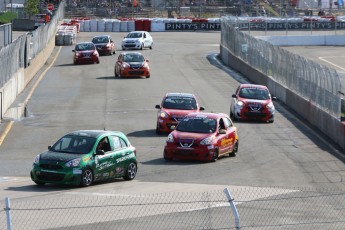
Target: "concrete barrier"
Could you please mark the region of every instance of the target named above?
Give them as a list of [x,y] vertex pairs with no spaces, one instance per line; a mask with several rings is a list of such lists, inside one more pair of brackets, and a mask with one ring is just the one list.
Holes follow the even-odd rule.
[[21,103],[17,105],[12,105],[18,95],[24,90],[27,85],[35,76],[45,64],[53,51],[55,44],[55,40],[51,38],[51,40],[45,49],[40,52],[35,58],[31,60],[31,64],[27,68],[23,68],[19,69],[16,73],[0,90],[2,106],[1,107],[1,118],[15,119],[19,119],[23,114],[25,110],[26,104]]
[[345,123],[341,122],[339,118],[334,117],[330,115],[325,111],[311,103],[308,99],[304,98],[296,93],[277,82],[271,77],[266,75],[254,68],[250,66],[245,62],[240,59],[224,46],[220,45],[220,55],[223,63],[244,75],[251,81],[257,84],[262,84],[268,87],[273,95],[277,96],[278,99],[311,124],[327,136],[344,151],[345,149]]

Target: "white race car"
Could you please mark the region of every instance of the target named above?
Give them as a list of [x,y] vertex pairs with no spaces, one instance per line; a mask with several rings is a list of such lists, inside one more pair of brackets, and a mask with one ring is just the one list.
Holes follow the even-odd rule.
[[139,49],[148,48],[152,49],[153,47],[153,39],[151,35],[146,31],[132,31],[125,36],[122,42],[122,50],[131,49]]

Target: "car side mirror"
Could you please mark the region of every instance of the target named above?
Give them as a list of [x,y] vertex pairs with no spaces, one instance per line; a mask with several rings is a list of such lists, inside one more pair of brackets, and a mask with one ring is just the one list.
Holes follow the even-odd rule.
[[226,130],[224,129],[220,129],[219,132],[219,134],[226,134]]
[[146,62],[148,62],[150,61],[146,59]]
[[161,108],[160,105],[156,105],[155,107],[156,109],[160,109]]
[[277,100],[277,97],[273,96],[272,95],[272,100]]
[[232,98],[237,98],[236,94],[232,94]]
[[176,128],[175,124],[174,126],[173,124],[170,128],[171,130],[175,130]]
[[75,52],[75,50],[72,50],[72,52]]
[[48,150],[51,150],[52,146],[48,146]]
[[104,155],[105,151],[104,153],[104,150],[97,150],[96,153],[96,155]]
[[206,109],[204,107],[200,107],[200,111],[202,111]]

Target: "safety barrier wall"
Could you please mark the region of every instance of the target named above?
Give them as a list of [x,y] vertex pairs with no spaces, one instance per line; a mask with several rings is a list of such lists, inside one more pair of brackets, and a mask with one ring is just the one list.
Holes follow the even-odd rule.
[[[61,4],[55,14],[50,23],[44,26],[40,27],[34,31],[24,34],[19,37],[11,43],[4,47],[0,51],[0,68],[2,73],[0,76],[0,121],[16,98],[24,89],[31,80],[45,64],[47,60],[50,56],[54,48],[55,44],[54,38],[57,27],[64,16],[64,5]],[[14,112],[19,114],[14,116],[19,118],[25,108],[18,104],[18,109]]]
[[[314,63],[315,69],[305,69],[295,66],[298,71],[302,71],[307,74],[303,82],[300,75],[293,73],[291,67],[294,65],[281,56],[277,57],[272,55],[280,52],[281,48],[272,45],[243,33],[234,27],[225,18],[222,24],[222,39],[220,47],[220,55],[223,62],[227,65],[238,71],[255,83],[260,84],[267,85],[272,93],[290,108],[334,141],[341,149],[345,150],[345,126],[340,119],[340,96],[337,92],[341,89],[339,77],[335,71]],[[294,60],[289,56],[294,62],[300,62],[309,68],[313,63],[297,55]],[[314,92],[300,90],[302,82]],[[290,71],[283,72],[285,68],[281,65],[290,65]],[[255,61],[260,62],[265,62],[265,65],[258,63],[251,63]],[[283,54],[290,55],[287,51],[282,51]],[[293,81],[295,85],[291,85],[288,81]],[[250,40],[252,40],[251,45],[247,46]],[[261,43],[265,45],[265,48],[260,46]],[[319,80],[323,77],[327,77],[327,79]],[[270,58],[266,61],[264,57]],[[309,38],[304,37],[305,41]],[[250,59],[246,56],[252,56]],[[314,70],[323,70],[319,72]],[[320,95],[325,97],[321,99]],[[229,39],[230,35],[233,38]],[[304,73],[300,72],[301,76]],[[324,103],[329,100],[329,103]],[[317,98],[312,97],[316,95]]]

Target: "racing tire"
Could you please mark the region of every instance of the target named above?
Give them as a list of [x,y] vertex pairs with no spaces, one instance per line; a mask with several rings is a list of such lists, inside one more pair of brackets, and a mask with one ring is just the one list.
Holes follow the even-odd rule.
[[126,175],[122,178],[127,181],[132,180],[135,178],[137,171],[137,164],[134,162],[130,162],[126,170],[125,174]]
[[271,123],[274,123],[274,119],[272,119],[267,122]]
[[212,157],[211,162],[216,162],[217,161],[219,156],[218,149],[215,149],[214,153]]
[[164,156],[164,160],[168,161],[172,161],[172,158],[169,158]]
[[91,169],[85,169],[84,171],[83,169],[80,185],[83,187],[87,187],[91,185],[93,181],[94,177],[93,178],[93,173]]
[[233,157],[237,155],[236,154],[238,151],[238,142],[237,140],[233,149],[229,154],[229,157]]
[[149,75],[147,76],[146,77],[146,78],[150,78],[150,75]]
[[144,44],[141,44],[140,50],[143,50],[144,46]]
[[98,64],[100,64],[100,61],[95,62]]
[[153,42],[149,48],[150,49],[152,50],[153,48]]

